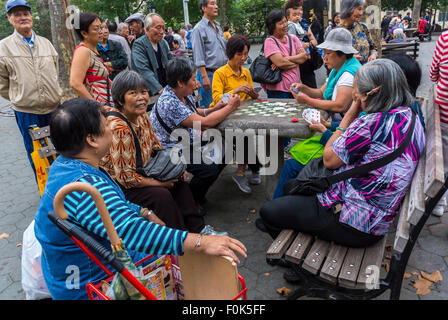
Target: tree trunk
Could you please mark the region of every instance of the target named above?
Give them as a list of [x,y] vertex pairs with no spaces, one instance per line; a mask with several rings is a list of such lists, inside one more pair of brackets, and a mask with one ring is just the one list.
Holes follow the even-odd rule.
[[381,33],[381,0],[367,0],[366,2],[367,8],[366,13],[368,16],[367,21],[366,21],[373,40],[378,53],[378,58],[381,58],[382,51],[381,46],[381,38],[382,40]]
[[422,3],[422,0],[414,0],[414,5],[412,15],[412,28],[417,28],[418,26],[420,15]]
[[69,98],[75,96],[75,95],[69,83],[69,79],[71,64],[75,46],[74,30],[66,27],[66,22],[70,15],[67,11],[67,7],[70,6],[70,0],[48,0],[49,4],[51,24],[52,36],[53,44],[59,56],[59,82],[64,92],[64,97]]
[[221,0],[220,3],[220,22],[222,29],[226,24],[226,20],[225,22],[226,13],[225,15],[226,9],[226,0]]

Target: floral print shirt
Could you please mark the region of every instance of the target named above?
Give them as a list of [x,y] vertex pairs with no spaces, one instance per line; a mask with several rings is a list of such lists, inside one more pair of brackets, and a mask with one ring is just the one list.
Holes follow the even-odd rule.
[[[373,54],[377,52],[376,50],[374,41],[373,41],[369,30],[367,26],[363,23],[354,23],[351,27],[345,28],[352,34],[353,40],[353,47],[358,51],[362,58],[360,61],[362,65],[363,64],[367,63],[369,57]],[[340,27],[344,27],[341,23]]]

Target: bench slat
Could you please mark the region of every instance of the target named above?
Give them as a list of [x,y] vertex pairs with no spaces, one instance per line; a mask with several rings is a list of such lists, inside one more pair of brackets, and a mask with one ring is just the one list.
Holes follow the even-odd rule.
[[41,148],[41,149],[38,150],[38,152],[41,158],[43,159],[47,157],[52,156],[56,154],[56,150],[54,146],[52,145]]
[[[431,109],[431,103],[427,104],[426,145],[426,159],[425,174],[424,191],[427,196],[431,197],[435,197],[435,196],[442,186],[444,182],[444,171],[443,154],[440,123],[439,106],[438,104],[434,102]],[[429,101],[434,101],[434,94],[433,90],[430,90]]]
[[[376,266],[380,271],[382,264],[383,256],[385,248],[386,240],[386,236],[384,236],[382,240],[378,241],[377,243],[372,246],[365,249],[364,257],[361,266],[358,276],[356,287],[359,289],[366,289],[366,285],[369,283],[370,273],[372,271],[369,271],[371,266]],[[379,280],[379,273],[378,278]]]
[[365,250],[364,248],[349,248],[344,260],[342,267],[339,274],[338,281],[340,286],[348,288],[352,288],[356,287],[356,282],[361,265],[363,258]]
[[409,239],[410,229],[410,225],[407,219],[407,215],[409,206],[410,196],[410,190],[406,195],[401,205],[399,213],[399,218],[396,232],[395,234],[394,249],[400,253],[402,253]]
[[424,172],[426,164],[426,157],[424,152],[419,161],[412,180],[410,188],[410,196],[408,209],[407,216],[407,221],[412,225],[416,225],[420,219],[423,215],[425,210],[425,198],[423,188],[424,190],[424,179],[425,175]]
[[30,130],[28,131],[33,141],[45,138],[50,136],[50,127],[48,126],[34,130]]
[[282,230],[280,233],[271,245],[268,250],[266,256],[269,259],[280,259],[286,251],[288,247],[293,240],[295,235],[295,231],[293,230]]
[[324,264],[321,271],[320,276],[323,279],[335,284],[337,283],[337,278],[342,267],[345,256],[349,248],[339,245],[333,243],[328,254]]
[[310,246],[313,241],[313,236],[309,235],[310,234],[299,233],[296,237],[291,245],[287,251],[285,255],[285,259],[293,263],[298,264],[303,261],[303,259],[308,250],[307,250]]
[[305,260],[302,266],[304,269],[315,275],[317,275],[323,263],[328,252],[330,246],[329,242],[318,239],[316,239]]

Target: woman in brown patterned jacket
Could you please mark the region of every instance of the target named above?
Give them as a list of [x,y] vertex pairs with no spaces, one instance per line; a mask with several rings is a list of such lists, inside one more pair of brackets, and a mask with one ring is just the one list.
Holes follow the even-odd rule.
[[[113,135],[110,151],[101,161],[101,166],[106,169],[109,173],[121,186],[127,200],[154,211],[157,215],[168,227],[205,234],[226,235],[228,233],[218,233],[210,226],[204,224],[204,220],[197,207],[186,179],[187,173],[184,173],[184,179],[178,179],[162,182],[143,176],[136,172],[136,150],[132,132],[125,120],[113,115],[108,115],[108,124],[112,131]],[[154,148],[161,148],[161,144],[154,132],[148,116],[146,112],[149,96],[145,81],[139,74],[133,71],[122,71],[114,80],[112,87],[112,96],[115,107],[109,109],[123,115],[131,125],[139,141],[141,149],[143,166],[147,164]]]

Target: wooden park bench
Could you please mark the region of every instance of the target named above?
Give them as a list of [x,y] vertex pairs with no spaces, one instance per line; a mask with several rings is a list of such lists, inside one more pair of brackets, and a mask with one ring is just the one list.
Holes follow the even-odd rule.
[[[273,242],[267,251],[266,259],[269,264],[276,264],[283,256],[300,280],[300,286],[295,292],[288,296],[288,300],[294,300],[302,296],[315,297],[327,299],[372,299],[390,289],[390,300],[399,300],[405,269],[414,246],[421,231],[434,208],[448,188],[448,179],[445,181],[439,110],[439,106],[434,101],[434,93],[432,89],[430,96],[424,99],[422,107],[425,113],[426,131],[426,147],[416,169],[409,189],[403,201],[397,217],[398,221],[395,233],[393,246],[394,252],[390,262],[390,266],[384,278],[380,279],[380,275],[386,244],[386,236],[373,246],[364,248],[351,248],[324,241],[308,234],[298,233],[292,230],[283,230]],[[393,245],[389,244],[390,250]]]
[[412,38],[412,40],[410,40],[405,43],[390,43],[382,44],[382,54],[383,56],[388,54],[395,53],[405,53],[409,55],[415,60],[418,58],[419,54],[419,48],[420,44],[417,38]]

